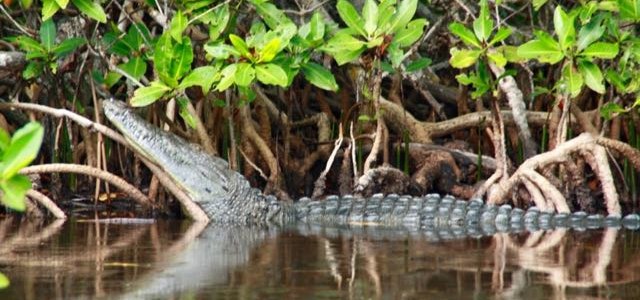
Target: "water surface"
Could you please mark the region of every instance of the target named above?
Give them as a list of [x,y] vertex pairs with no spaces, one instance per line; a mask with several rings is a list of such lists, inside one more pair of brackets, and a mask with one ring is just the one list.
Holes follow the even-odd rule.
[[206,226],[193,223],[161,220],[145,224],[105,224],[82,221],[32,222],[0,218],[0,271],[11,279],[11,287],[0,291],[0,299],[80,299],[93,298],[116,299],[307,299],[502,299],[640,299],[640,232],[621,229],[606,229],[581,231],[567,230],[513,234],[500,233],[492,236],[446,240],[437,239],[438,234],[376,227],[337,228],[300,226],[293,228],[263,227],[259,228]]

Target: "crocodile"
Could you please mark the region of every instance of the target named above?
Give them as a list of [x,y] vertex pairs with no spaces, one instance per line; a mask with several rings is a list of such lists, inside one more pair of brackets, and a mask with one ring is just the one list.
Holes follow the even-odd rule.
[[580,211],[568,214],[542,211],[534,206],[525,210],[505,204],[500,206],[485,203],[480,199],[463,200],[437,194],[429,194],[420,197],[394,194],[384,196],[380,194],[365,198],[351,195],[339,196],[329,196],[322,200],[313,200],[306,197],[294,202],[280,201],[274,196],[262,194],[260,190],[252,188],[244,176],[230,168],[225,160],[208,154],[197,146],[169,132],[161,129],[145,121],[123,102],[115,100],[104,100],[103,105],[105,116],[145,158],[162,168],[189,197],[205,212],[212,222],[223,224],[294,224],[299,223],[314,224],[378,226],[398,227],[429,230],[436,228],[450,228],[478,234],[490,234],[497,231],[506,232],[516,232],[522,230],[534,231],[568,227],[577,229],[611,227],[640,228],[640,215],[633,213],[624,216],[591,214]]

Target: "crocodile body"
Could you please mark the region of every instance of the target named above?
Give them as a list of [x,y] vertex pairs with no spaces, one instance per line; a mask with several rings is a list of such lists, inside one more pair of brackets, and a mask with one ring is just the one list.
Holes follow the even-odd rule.
[[511,231],[549,229],[557,227],[596,228],[607,226],[636,229],[640,227],[640,214],[630,214],[624,217],[618,216],[587,215],[583,212],[568,214],[542,212],[534,206],[526,211],[506,205],[498,206],[488,205],[477,199],[466,201],[447,196],[432,194],[421,197],[390,195],[375,195],[369,198],[349,196],[331,196],[321,202],[304,198],[292,203],[280,201],[273,196],[265,196],[259,190],[252,188],[242,175],[230,169],[225,160],[207,154],[196,146],[171,133],[161,130],[139,117],[122,102],[110,100],[103,102],[105,115],[133,146],[137,148],[145,157],[165,170],[192,200],[200,206],[213,222],[230,224],[262,224],[275,223],[289,225],[301,222],[309,224],[379,225],[428,230],[436,228],[447,228],[465,235],[486,234],[497,231]]

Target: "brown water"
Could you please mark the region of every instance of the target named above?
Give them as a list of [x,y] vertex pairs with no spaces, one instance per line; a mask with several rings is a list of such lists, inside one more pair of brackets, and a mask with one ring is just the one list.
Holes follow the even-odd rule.
[[571,230],[512,235],[502,234],[486,237],[433,242],[427,235],[383,228],[357,228],[353,230],[326,228],[295,228],[289,229],[204,226],[187,222],[157,221],[151,224],[123,225],[71,221],[39,223],[0,219],[0,271],[11,279],[11,287],[0,291],[0,299],[77,299],[94,298],[117,299],[334,299],[480,299],[495,298],[518,299],[640,299],[640,232],[611,229],[577,232]]

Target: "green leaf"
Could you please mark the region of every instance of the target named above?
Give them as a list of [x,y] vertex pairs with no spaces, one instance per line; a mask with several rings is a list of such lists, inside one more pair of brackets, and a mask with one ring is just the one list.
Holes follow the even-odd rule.
[[377,36],[376,38],[370,39],[366,42],[366,47],[369,48],[374,48],[380,46],[384,41],[384,37],[382,36]]
[[496,65],[500,67],[504,67],[506,65],[507,61],[506,57],[500,52],[496,51],[491,51],[487,52],[487,57],[496,64]]
[[30,61],[27,65],[23,71],[22,75],[24,79],[30,79],[38,77],[42,74],[44,66],[41,62],[35,61]]
[[0,188],[3,192],[2,197],[2,203],[8,207],[14,210],[19,211],[24,211],[26,207],[25,200],[26,192],[31,189],[32,185],[28,177],[23,175],[16,175],[0,182]]
[[622,93],[626,93],[627,81],[628,78],[625,78],[620,74],[614,70],[610,69],[606,71],[606,77],[607,81],[613,85],[617,90],[617,91]]
[[272,61],[279,52],[281,48],[281,42],[280,38],[276,37],[269,41],[262,49],[259,54],[259,57],[257,61],[258,63],[263,62],[268,62]]
[[256,97],[256,93],[249,87],[238,86],[238,94],[241,101],[246,101],[247,103],[251,103]]
[[375,0],[365,0],[365,2],[362,11],[362,16],[364,20],[364,29],[366,33],[369,37],[373,35],[377,28],[378,16],[378,7]]
[[229,34],[229,39],[232,44],[237,51],[243,56],[247,58],[252,58],[252,56],[249,51],[248,47],[244,40],[238,36],[233,34]]
[[154,52],[153,60],[155,69],[160,77],[168,77],[169,75],[173,58],[174,48],[173,42],[169,34],[165,32],[158,39],[155,45]]
[[240,56],[240,52],[233,47],[229,45],[225,44],[220,44],[210,45],[208,44],[204,46],[204,49],[207,53],[207,59],[217,59],[224,60],[228,59],[230,55]]
[[584,59],[578,60],[578,68],[580,72],[584,77],[585,84],[592,90],[598,93],[603,94],[605,93],[605,87],[603,83],[604,79],[601,71],[599,67],[592,62]]
[[63,9],[65,9],[67,6],[69,2],[69,0],[55,0],[59,7]]
[[600,109],[600,113],[603,118],[607,120],[611,120],[615,115],[626,112],[626,110],[618,104],[613,102],[608,102],[603,105]]
[[525,61],[525,59],[519,56],[517,52],[518,48],[514,46],[508,45],[502,45],[504,46],[500,46],[496,49],[499,51],[504,55],[508,62],[519,63],[521,63]]
[[344,31],[338,31],[334,36],[329,39],[326,44],[322,49],[325,50],[333,49],[337,52],[341,51],[350,50],[357,50],[361,48],[367,44]]
[[286,15],[283,11],[277,8],[274,4],[265,1],[251,0],[252,3],[256,9],[256,11],[260,16],[265,23],[272,29],[276,29],[279,25],[287,23],[294,24]]
[[387,58],[390,60],[392,69],[394,69],[399,68],[401,64],[404,59],[404,51],[399,47],[397,43],[391,43],[387,49],[386,48],[387,54]]
[[[596,2],[597,9],[605,11],[616,12],[620,11],[619,10],[618,0],[604,0]],[[636,2],[639,0],[631,0]]]
[[109,88],[110,88],[118,82],[122,77],[122,75],[118,73],[114,72],[111,71],[106,74],[104,80],[104,84]]
[[490,14],[489,11],[487,0],[480,0],[480,14],[477,19],[473,23],[473,27],[475,35],[479,41],[488,41],[489,38],[493,29],[494,23]]
[[414,60],[406,66],[406,72],[410,72],[409,73],[421,70],[431,65],[432,61],[431,59],[425,57]]
[[554,64],[558,62],[564,58],[564,55],[559,45],[556,41],[551,40],[551,43],[547,40],[533,40],[518,47],[517,52],[518,56],[526,59],[530,59],[534,58],[539,60],[541,62],[545,62],[549,63]]
[[264,64],[256,65],[255,67],[257,78],[261,83],[268,84],[279,85],[283,87],[287,85],[288,81],[288,77],[285,71],[279,66],[275,64],[269,63],[271,64]]
[[471,95],[474,100],[480,97],[485,93],[490,90],[490,85],[486,82],[481,77],[474,74],[470,76],[465,74],[461,74],[456,76],[457,81],[461,84],[466,85],[471,85],[475,90]]
[[548,2],[548,0],[533,0],[532,2],[535,11],[538,11],[544,4]]
[[76,49],[87,42],[84,38],[69,38],[71,39],[66,39],[62,42],[54,47],[52,51],[54,54],[54,58],[58,59],[63,57],[76,50]]
[[26,51],[29,52],[33,52],[40,53],[44,56],[46,56],[46,51],[44,47],[37,41],[27,36],[24,35],[22,36],[17,37],[16,41],[21,49]]
[[368,115],[364,114],[358,116],[358,121],[361,122],[369,122],[373,120],[374,120],[374,118]]
[[398,31],[394,37],[392,42],[397,43],[399,47],[407,47],[411,45],[417,41],[422,36],[424,29],[428,22],[424,19],[417,19],[410,22],[407,27],[402,29]]
[[146,63],[142,58],[138,57],[133,57],[135,58],[132,58],[127,62],[123,64],[118,65],[118,67],[127,73],[132,77],[136,79],[140,79],[146,72],[147,68],[147,64]]
[[304,76],[309,82],[318,87],[325,90],[333,91],[337,91],[339,87],[336,82],[335,78],[331,72],[322,66],[313,62],[309,62],[300,66]]
[[178,43],[182,43],[182,32],[187,28],[188,24],[188,20],[182,11],[178,10],[172,19],[169,30],[170,34]]
[[585,50],[579,53],[580,56],[600,58],[607,59],[611,59],[617,56],[619,49],[618,44],[613,43],[601,42],[596,42],[587,47]]
[[202,87],[203,93],[207,94],[215,81],[219,79],[220,75],[217,68],[213,66],[203,66],[195,69],[188,75],[183,79],[178,88],[184,89],[196,85]]
[[48,19],[41,24],[40,30],[39,34],[41,43],[49,53],[54,46],[56,34],[56,28],[55,24],[52,19]]
[[474,64],[482,53],[482,50],[460,50],[456,48],[452,48],[450,52],[451,56],[449,62],[452,67],[461,69],[466,68]]
[[59,9],[60,11],[60,7],[55,0],[42,0],[42,20],[45,21],[52,17]]
[[580,28],[578,35],[578,39],[576,48],[578,52],[582,51],[588,46],[602,37],[606,29],[605,26],[601,26],[602,18],[594,18],[588,23]]
[[44,131],[43,126],[36,122],[30,122],[16,131],[12,136],[11,143],[2,156],[2,160],[0,176],[1,179],[7,179],[12,177],[17,174],[19,170],[30,164],[36,157],[39,151],[43,139]]
[[621,18],[627,20],[633,20],[635,21],[640,20],[640,1],[638,0],[618,0],[618,4]]
[[344,64],[358,58],[361,53],[365,50],[365,42],[361,41],[350,35],[345,32],[339,32],[331,38],[321,49],[322,50],[333,56],[337,63],[340,65]]
[[0,289],[2,289],[6,288],[10,285],[10,281],[9,280],[4,274],[0,273]]
[[33,2],[33,0],[20,0],[20,4],[21,4],[23,8],[28,9],[30,8]]
[[584,84],[584,80],[582,74],[575,69],[572,64],[567,64],[563,67],[562,74],[563,79],[565,86],[566,92],[573,98],[578,96]]
[[395,33],[399,30],[405,27],[410,22],[414,15],[417,9],[418,0],[401,0],[398,6],[396,12],[391,20],[391,24],[388,31],[385,33],[391,34]]
[[476,48],[482,48],[482,46],[472,31],[467,28],[462,24],[457,22],[455,22],[449,25],[449,30],[455,35],[463,41],[466,45],[475,47]]
[[191,65],[193,61],[193,48],[190,39],[187,37],[183,37],[182,43],[176,45],[174,49],[174,55],[173,60],[171,64],[170,74],[171,78],[175,80],[177,86],[177,82],[187,73],[191,70]]
[[217,91],[223,91],[229,88],[235,81],[235,75],[237,67],[237,64],[231,64],[224,68],[221,72],[221,78],[216,88]]
[[381,0],[378,6],[378,16],[377,33],[379,34],[383,33],[387,33],[391,27],[391,20],[394,18],[396,0]]
[[10,136],[4,129],[0,128],[0,156],[4,153],[9,146],[11,141],[11,137]]
[[113,32],[109,32],[104,35],[102,40],[103,44],[107,47],[108,52],[112,54],[116,54],[122,56],[127,56],[131,54],[135,50],[130,48],[128,44],[124,42],[124,39],[122,39]]
[[189,103],[189,99],[188,99],[184,97],[180,97],[176,99],[179,106],[179,113],[180,115],[187,125],[193,129],[195,129],[197,124],[195,116],[194,116],[189,112],[188,107]]
[[122,40],[131,50],[136,51],[140,51],[142,44],[146,41],[151,41],[152,39],[150,33],[148,29],[144,23],[135,23],[130,26],[127,33]]
[[320,13],[316,12],[312,17],[309,23],[309,34],[307,40],[312,41],[318,41],[322,39],[324,37],[325,33],[325,24],[322,17]]
[[345,23],[348,27],[354,30],[363,36],[368,36],[364,28],[364,22],[350,1],[344,0],[338,0],[336,7],[341,18]]
[[246,63],[238,63],[237,66],[235,76],[235,83],[239,86],[243,86],[245,87],[250,85],[253,81],[255,79],[256,73],[255,69],[250,64]]
[[152,81],[150,86],[138,88],[138,89],[134,91],[134,95],[131,99],[130,104],[134,107],[140,107],[147,106],[153,103],[159,99],[164,95],[172,89],[159,81]]
[[490,46],[500,42],[504,40],[510,36],[513,30],[509,27],[500,27],[499,29],[492,39],[488,43]]
[[360,56],[360,55],[367,49],[363,47],[363,48],[355,50],[347,50],[341,51],[337,53],[333,53],[332,55],[336,61],[339,66],[341,66],[347,63],[357,60]]
[[90,0],[71,0],[74,5],[83,13],[95,20],[102,23],[106,23],[106,15],[100,4],[94,2]]
[[575,37],[576,35],[574,23],[574,19],[575,17],[567,15],[567,14],[559,4],[554,11],[554,27],[559,39],[559,43],[561,47],[561,49],[565,50],[571,47],[575,42]]
[[213,11],[214,18],[211,22],[209,28],[209,41],[216,41],[225,30],[226,29],[230,19],[229,4],[225,4]]

